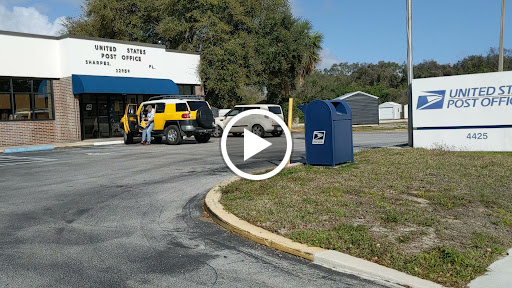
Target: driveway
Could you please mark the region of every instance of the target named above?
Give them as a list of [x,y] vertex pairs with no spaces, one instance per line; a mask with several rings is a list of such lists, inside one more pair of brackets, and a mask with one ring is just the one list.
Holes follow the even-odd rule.
[[[225,230],[206,218],[201,207],[201,201],[210,188],[233,175],[222,161],[218,139],[213,139],[207,144],[198,144],[190,140],[179,146],[157,145],[120,145],[64,149],[49,151],[0,155],[0,287],[250,287],[384,287],[379,284],[347,274],[331,271],[301,259],[246,240]],[[404,144],[407,140],[407,133],[358,133],[354,135],[356,147],[376,147]],[[303,134],[294,134],[295,142],[293,160],[300,161],[304,158]],[[255,162],[251,169],[271,168],[274,164],[264,159]],[[233,145],[243,145],[243,138],[238,138]],[[280,139],[266,138],[279,143]]]

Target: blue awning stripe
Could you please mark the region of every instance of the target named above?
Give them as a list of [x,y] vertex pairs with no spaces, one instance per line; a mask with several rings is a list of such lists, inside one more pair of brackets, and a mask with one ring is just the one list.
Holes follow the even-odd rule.
[[157,95],[180,94],[177,86],[171,79],[156,79],[144,78],[122,77],[99,76],[83,75],[72,75],[72,83],[73,93],[74,95],[87,93],[96,94],[144,94]]

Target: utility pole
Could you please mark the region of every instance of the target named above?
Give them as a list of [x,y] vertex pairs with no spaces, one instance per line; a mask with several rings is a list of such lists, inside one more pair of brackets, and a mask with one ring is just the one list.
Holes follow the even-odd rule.
[[500,39],[499,58],[499,65],[498,70],[499,72],[503,71],[504,57],[504,28],[505,8],[505,0],[502,0],[501,22]]
[[407,66],[408,88],[407,92],[408,96],[408,146],[413,147],[413,102],[412,91],[413,69],[412,41],[412,0],[406,0],[406,12],[407,18],[406,22],[407,30]]

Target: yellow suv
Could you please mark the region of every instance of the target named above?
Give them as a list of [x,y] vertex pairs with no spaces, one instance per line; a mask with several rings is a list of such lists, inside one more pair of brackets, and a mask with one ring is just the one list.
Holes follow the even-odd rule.
[[158,143],[162,141],[164,136],[167,144],[177,145],[181,143],[184,136],[190,137],[193,135],[198,143],[207,143],[215,129],[215,123],[212,111],[210,105],[199,96],[167,95],[152,97],[147,101],[140,104],[137,109],[137,104],[128,104],[120,125],[124,130],[124,143],[129,144],[133,143],[133,138],[141,136],[142,128],[144,124],[140,121],[147,115],[147,108],[150,104],[155,109],[154,124],[153,130],[151,134],[154,138],[154,143]]

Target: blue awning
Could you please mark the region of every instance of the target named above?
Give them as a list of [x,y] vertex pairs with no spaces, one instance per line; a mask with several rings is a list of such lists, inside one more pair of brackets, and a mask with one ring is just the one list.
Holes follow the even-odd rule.
[[72,75],[72,82],[73,94],[93,93],[104,94],[136,94],[169,95],[176,95],[180,93],[177,86],[171,79],[155,79],[143,78],[121,77],[98,76],[82,75]]

